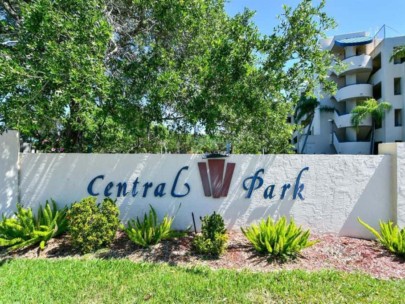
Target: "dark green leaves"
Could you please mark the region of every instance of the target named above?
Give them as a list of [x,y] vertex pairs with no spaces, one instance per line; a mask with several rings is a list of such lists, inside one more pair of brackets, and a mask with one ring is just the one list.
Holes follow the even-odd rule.
[[[331,54],[319,48],[318,41],[324,31],[335,24],[323,13],[324,2],[314,6],[310,0],[304,0],[294,9],[287,7],[272,35],[264,37],[252,21],[253,12],[248,10],[231,18],[225,13],[223,0],[164,1],[92,0],[35,0],[28,3],[13,1],[16,15],[10,14],[4,32],[17,41],[17,46],[0,48],[0,122],[3,128],[18,129],[26,141],[33,142],[37,149],[52,152],[132,152],[189,151],[187,147],[188,136],[194,131],[220,143],[233,142],[233,153],[287,153],[291,151],[290,139],[294,128],[286,122],[303,91],[311,91],[321,84],[326,90],[334,88],[325,78],[332,62]],[[151,134],[156,124],[166,128],[167,136],[159,146]]]

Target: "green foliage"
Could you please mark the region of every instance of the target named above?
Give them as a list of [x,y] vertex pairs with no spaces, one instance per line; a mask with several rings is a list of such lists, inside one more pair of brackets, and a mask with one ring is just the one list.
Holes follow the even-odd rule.
[[394,47],[394,49],[391,57],[390,58],[390,62],[394,61],[396,59],[401,59],[405,58],[405,46],[400,46],[398,47]]
[[389,111],[392,107],[390,103],[382,101],[380,102],[374,99],[368,99],[355,107],[352,111],[352,122],[355,127],[358,127],[361,123],[367,116],[371,116],[374,123],[381,121],[386,111]]
[[359,104],[351,111],[352,115],[352,123],[356,128],[361,124],[363,120],[370,116],[372,120],[372,128],[370,144],[370,154],[374,154],[374,139],[376,124],[381,124],[383,118],[385,113],[390,110],[392,106],[389,102],[383,101],[378,101],[372,98]]
[[0,303],[62,303],[66,304],[87,303],[241,303],[340,303],[404,303],[405,283],[403,279],[377,279],[360,272],[353,273],[331,270],[312,271],[300,270],[256,271],[226,269],[214,270],[207,267],[181,267],[164,263],[138,263],[125,259],[13,259],[1,265],[0,287],[1,285]]
[[5,127],[19,130],[25,140],[32,141],[38,149],[45,151],[87,152],[88,145],[103,136],[103,127],[108,130],[109,120],[104,106],[109,88],[108,79],[103,61],[113,31],[103,15],[104,4],[102,0],[35,0],[33,1],[18,1],[18,7],[15,11],[19,14],[15,27],[9,31],[10,39],[17,42],[15,46],[0,48],[0,99],[6,97],[0,104],[0,122],[3,122]]
[[82,199],[80,202],[75,202],[67,213],[68,224],[73,246],[83,253],[87,253],[95,251],[103,247],[109,246],[112,242],[119,226],[119,210],[115,202],[109,198],[104,199],[101,204],[97,204],[95,196]]
[[201,232],[203,233],[194,237],[193,244],[194,249],[197,253],[206,254],[214,256],[218,256],[225,252],[226,245],[228,238],[224,222],[222,216],[214,212],[212,215],[205,216],[202,220],[202,227]]
[[359,222],[372,233],[374,234],[379,242],[390,251],[397,255],[401,257],[405,257],[405,228],[401,229],[396,225],[395,225],[390,221],[386,223],[381,221],[380,222],[380,227],[381,235],[379,232],[359,218],[358,219]]
[[310,124],[314,117],[316,108],[320,105],[319,101],[315,98],[302,95],[296,106],[294,116],[294,122],[299,123],[304,127],[308,126]]
[[130,240],[136,244],[143,247],[149,247],[150,245],[154,245],[167,238],[171,237],[171,226],[174,219],[165,215],[162,221],[159,224],[156,212],[152,206],[150,206],[149,214],[145,214],[142,222],[137,216],[137,220],[129,220],[127,228],[125,230]]
[[67,225],[66,216],[67,208],[65,208],[58,210],[55,201],[51,200],[50,204],[47,200],[44,208],[40,205],[37,216],[34,215],[31,208],[24,208],[19,204],[17,204],[17,212],[15,213],[15,217],[9,218],[4,217],[0,223],[0,247],[8,247],[9,251],[17,250],[34,245],[39,244],[40,251],[44,249],[48,240],[61,234],[67,230]]
[[297,227],[293,219],[292,218],[288,224],[286,217],[282,216],[276,223],[270,216],[266,220],[262,219],[258,225],[254,224],[245,229],[241,228],[243,233],[253,246],[259,253],[268,254],[270,259],[278,259],[285,260],[289,258],[294,258],[303,249],[314,245],[317,241],[309,241],[310,231],[303,231],[301,227]]
[[293,8],[285,6],[278,25],[270,35],[262,35],[253,21],[254,11],[247,10],[231,17],[225,12],[225,0],[161,1],[139,0],[33,0],[29,1],[6,1],[7,5],[0,5],[5,16],[0,36],[15,41],[15,45],[0,45],[0,128],[18,129],[24,140],[32,142],[37,149],[45,151],[88,152],[192,152],[194,130],[203,140],[197,140],[195,152],[219,149],[227,142],[232,142],[234,153],[287,153],[292,151],[291,137],[295,127],[286,122],[304,90],[310,92],[320,85],[327,90],[332,90],[333,84],[327,77],[327,72],[331,67],[332,55],[318,46],[318,39],[335,24],[324,12],[325,1],[303,0]]

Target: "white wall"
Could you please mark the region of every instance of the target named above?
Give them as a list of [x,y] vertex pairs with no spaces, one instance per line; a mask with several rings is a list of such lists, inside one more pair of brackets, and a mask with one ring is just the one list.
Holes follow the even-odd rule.
[[392,210],[393,214],[393,221],[397,223],[400,228],[405,228],[405,143],[384,143],[379,145],[379,154],[388,154],[392,155],[392,167],[397,169],[391,171],[392,176],[391,191],[393,194]]
[[19,136],[17,132],[13,131],[9,131],[0,135],[0,213],[10,214],[15,208],[18,198],[18,164],[19,142]]
[[[49,198],[53,198],[61,205],[69,204],[89,195],[87,191],[88,184],[95,176],[104,175],[104,180],[98,179],[93,190],[101,193],[109,181],[113,182],[115,191],[117,182],[128,182],[128,187],[138,178],[141,186],[147,182],[152,182],[153,186],[145,197],[141,197],[141,191],[133,198],[130,192],[127,196],[118,198],[122,216],[124,220],[140,215],[147,211],[149,203],[154,206],[161,217],[165,213],[173,214],[178,210],[175,222],[175,228],[185,228],[192,225],[191,211],[195,213],[199,227],[198,217],[217,211],[224,216],[229,228],[236,228],[247,225],[261,218],[269,216],[277,217],[283,215],[293,216],[298,223],[317,232],[330,232],[342,235],[368,238],[372,236],[356,221],[358,216],[377,228],[379,220],[388,220],[392,218],[391,179],[391,157],[383,155],[377,156],[333,155],[233,155],[226,159],[227,163],[232,162],[236,164],[228,196],[220,199],[205,197],[198,169],[198,162],[205,162],[200,155],[158,155],[144,154],[130,155],[96,154],[24,154],[21,158],[21,180],[20,187],[22,203],[35,208]],[[260,169],[264,169],[263,185],[253,193],[251,198],[246,198],[247,191],[243,189],[243,182]],[[182,198],[173,198],[170,193],[173,182],[179,170],[185,166],[190,167],[180,174],[176,191],[181,194],[186,192],[185,182],[190,186],[190,193]],[[309,171],[303,171],[299,185],[305,184],[302,194],[305,200],[293,197],[297,176],[302,169],[307,167]],[[166,183],[165,197],[154,197],[152,192],[158,183]],[[264,199],[263,194],[265,188],[270,185],[275,185],[274,193],[276,197],[272,199]],[[284,199],[280,199],[281,187],[287,183],[291,185]],[[245,186],[249,186],[248,179]]]
[[[103,193],[109,182],[113,183],[111,190],[115,198],[117,190],[117,183],[126,181],[128,194],[124,197],[119,197],[118,201],[123,221],[141,215],[148,210],[149,203],[153,205],[161,217],[166,213],[177,215],[173,226],[178,229],[192,225],[191,211],[195,214],[199,226],[199,217],[217,211],[224,216],[229,228],[236,229],[268,216],[278,217],[282,215],[293,216],[299,224],[317,233],[328,232],[349,236],[368,238],[372,236],[356,221],[358,216],[377,228],[379,220],[395,220],[402,226],[405,224],[405,194],[402,186],[405,179],[405,144],[395,144],[385,151],[390,155],[368,156],[350,155],[233,155],[226,159],[226,163],[235,163],[235,168],[227,197],[217,198],[205,197],[198,167],[198,163],[207,161],[201,155],[101,154],[21,154],[18,161],[19,142],[17,132],[10,132],[0,136],[0,213],[10,214],[14,210],[19,197],[24,205],[36,208],[50,198],[54,198],[60,206],[68,205],[89,195],[88,188],[90,181],[101,175],[105,176],[95,181],[92,191],[99,193],[100,200],[104,197]],[[179,175],[174,194],[181,195],[189,192],[185,197],[174,197],[170,194],[177,174]],[[248,191],[256,171],[257,179],[251,197],[247,197]],[[264,198],[265,188],[274,189],[274,198]],[[131,192],[131,186],[138,177],[137,193],[134,198]],[[291,185],[286,190],[285,197],[281,199],[282,187],[287,184]],[[143,197],[145,182],[153,184]],[[153,194],[160,183],[159,190],[163,197],[157,197]],[[297,183],[300,171],[302,175]]]

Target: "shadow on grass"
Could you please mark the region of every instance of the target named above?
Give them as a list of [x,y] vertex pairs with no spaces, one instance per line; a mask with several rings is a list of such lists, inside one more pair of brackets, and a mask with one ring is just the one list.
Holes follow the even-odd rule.
[[8,257],[10,256],[4,257],[0,256],[0,267],[1,267],[9,263],[13,260],[15,259],[11,257]]
[[132,260],[138,260],[148,262],[153,262],[158,263],[163,262],[169,264],[167,265],[175,266],[182,262],[190,262],[190,247],[192,239],[192,234],[182,234],[182,237],[175,237],[168,240],[162,240],[159,244],[150,246],[151,247],[145,248],[141,247],[132,242],[123,232],[119,232],[116,237],[110,248],[100,250],[93,255],[97,258],[104,259],[117,259],[128,258]]
[[292,256],[272,256],[268,254],[258,252],[253,248],[249,250],[250,254],[250,255],[248,259],[249,260],[256,266],[265,263],[267,267],[273,264],[281,265],[286,264],[293,263],[300,258],[304,258],[304,257],[300,255]]

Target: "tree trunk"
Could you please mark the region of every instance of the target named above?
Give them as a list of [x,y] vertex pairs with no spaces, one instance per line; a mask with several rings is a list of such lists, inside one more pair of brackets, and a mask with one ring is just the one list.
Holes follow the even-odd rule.
[[304,152],[305,147],[307,142],[308,137],[310,133],[313,122],[314,117],[313,116],[309,125],[308,130],[306,134],[304,142],[301,150],[301,154],[305,153]]
[[374,143],[375,127],[375,122],[373,118],[372,120],[372,129],[370,143],[370,154],[373,155],[374,153]]

